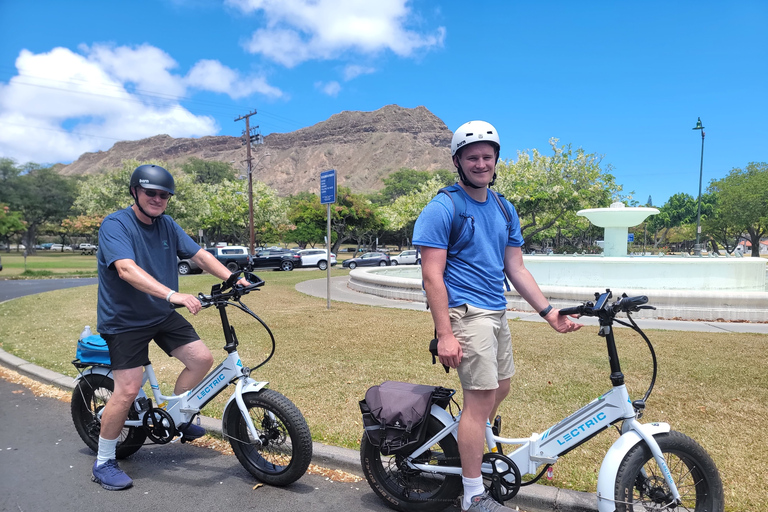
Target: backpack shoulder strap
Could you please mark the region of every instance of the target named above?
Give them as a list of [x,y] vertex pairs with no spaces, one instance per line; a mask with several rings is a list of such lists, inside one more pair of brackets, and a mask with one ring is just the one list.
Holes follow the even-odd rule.
[[[503,194],[494,191],[489,188],[488,191],[491,196],[495,199],[504,216],[506,221],[508,237],[511,235],[512,229],[512,216],[509,210],[507,205],[507,201],[503,200],[504,198]],[[511,288],[509,282],[505,277],[504,281],[507,291],[511,291]]]
[[442,188],[437,192],[446,194],[452,201],[454,208],[452,220],[451,230],[449,238],[449,252],[453,248],[461,233],[463,226],[466,221],[466,201],[459,189],[458,183],[447,187]]

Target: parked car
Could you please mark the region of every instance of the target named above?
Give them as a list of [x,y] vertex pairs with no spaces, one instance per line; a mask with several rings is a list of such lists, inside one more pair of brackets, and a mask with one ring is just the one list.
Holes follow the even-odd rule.
[[390,259],[387,254],[379,252],[369,252],[357,257],[346,260],[342,262],[343,267],[353,269],[359,266],[388,266],[390,263]]
[[275,248],[257,251],[253,259],[253,268],[270,268],[279,269],[285,271],[289,271],[302,266],[302,260],[300,255],[289,249]]
[[79,244],[78,249],[80,251],[81,255],[90,254],[95,254],[98,250],[98,246],[88,243],[83,243]]
[[404,250],[400,254],[390,257],[390,264],[394,266],[398,265],[407,264],[420,264],[420,260],[417,250]]
[[44,250],[50,250],[51,246],[55,244],[52,243],[42,243],[44,244],[40,244],[40,248]]
[[[297,251],[301,258],[302,267],[316,266],[321,270],[326,270],[328,267],[328,263],[327,250],[323,249],[305,249]],[[330,252],[331,267],[337,264],[336,254]]]
[[49,250],[51,251],[58,252],[73,252],[73,250],[71,246],[64,246],[61,244],[52,244]]

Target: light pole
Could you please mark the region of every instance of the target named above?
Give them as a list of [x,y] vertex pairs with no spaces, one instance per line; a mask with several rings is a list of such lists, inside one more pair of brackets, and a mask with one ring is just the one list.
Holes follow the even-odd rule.
[[702,186],[703,166],[704,142],[705,136],[704,127],[699,116],[696,126],[692,130],[701,130],[701,152],[700,171],[699,184],[698,203],[697,212],[696,235],[696,241],[694,247],[694,256],[701,256],[701,247],[700,240],[701,228],[700,224],[701,210]]

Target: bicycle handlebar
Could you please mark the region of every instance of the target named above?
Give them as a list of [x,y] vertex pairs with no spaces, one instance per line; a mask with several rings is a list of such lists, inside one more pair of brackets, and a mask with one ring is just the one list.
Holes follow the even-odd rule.
[[[246,295],[252,291],[256,290],[265,284],[265,281],[253,273],[246,271],[236,271],[225,281],[212,287],[210,296],[199,292],[197,297],[203,308],[222,303],[225,303],[231,299],[238,300],[241,296]],[[236,284],[239,280],[241,275],[252,284],[246,286]],[[171,304],[171,309],[178,309],[186,306],[177,304]]]
[[582,305],[559,309],[559,315],[599,316],[601,311],[608,313],[611,317],[620,312],[635,312],[641,309],[656,309],[652,306],[644,306],[648,301],[648,296],[641,296],[629,297],[625,294],[617,301],[611,304],[607,301],[613,296],[610,290],[606,290],[603,294],[595,293],[595,302],[585,301]]

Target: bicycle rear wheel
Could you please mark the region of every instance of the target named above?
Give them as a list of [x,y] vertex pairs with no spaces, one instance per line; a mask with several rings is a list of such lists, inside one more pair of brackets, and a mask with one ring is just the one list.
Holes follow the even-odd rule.
[[[71,404],[71,414],[77,432],[88,447],[97,454],[100,430],[100,420],[97,415],[104,407],[112,395],[114,388],[114,382],[110,377],[99,374],[88,374],[79,380],[73,392]],[[121,431],[116,449],[116,459],[123,459],[131,455],[140,449],[147,437],[142,427],[124,427]],[[137,414],[132,408],[128,415],[130,419],[139,419]]]
[[[451,506],[462,490],[461,477],[457,475],[444,475],[436,473],[427,473],[412,469],[406,464],[405,459],[413,450],[406,454],[387,456],[381,454],[378,447],[370,443],[367,436],[363,435],[360,449],[362,468],[364,474],[373,491],[385,501],[389,507],[402,512],[436,512]],[[460,466],[460,461],[457,443],[452,435],[447,435],[418,458],[414,462],[439,466]],[[443,424],[430,415],[425,439],[430,439],[442,430]]]
[[656,462],[647,445],[643,442],[636,445],[629,451],[620,464],[616,479],[615,499],[618,512],[642,512],[660,510],[671,511],[722,512],[724,508],[724,499],[721,479],[715,464],[703,448],[690,438],[679,432],[671,432],[654,436],[664,456],[671,474],[680,493],[682,502],[679,507],[671,506],[672,497],[661,469]]
[[231,402],[224,416],[223,430],[229,441],[236,456],[245,469],[262,482],[277,486],[289,485],[299,479],[306,471],[311,461],[312,453],[312,441],[310,432],[305,420],[298,408],[287,398],[274,390],[266,389],[261,391],[243,394],[243,399],[259,437],[254,440],[235,401]]

